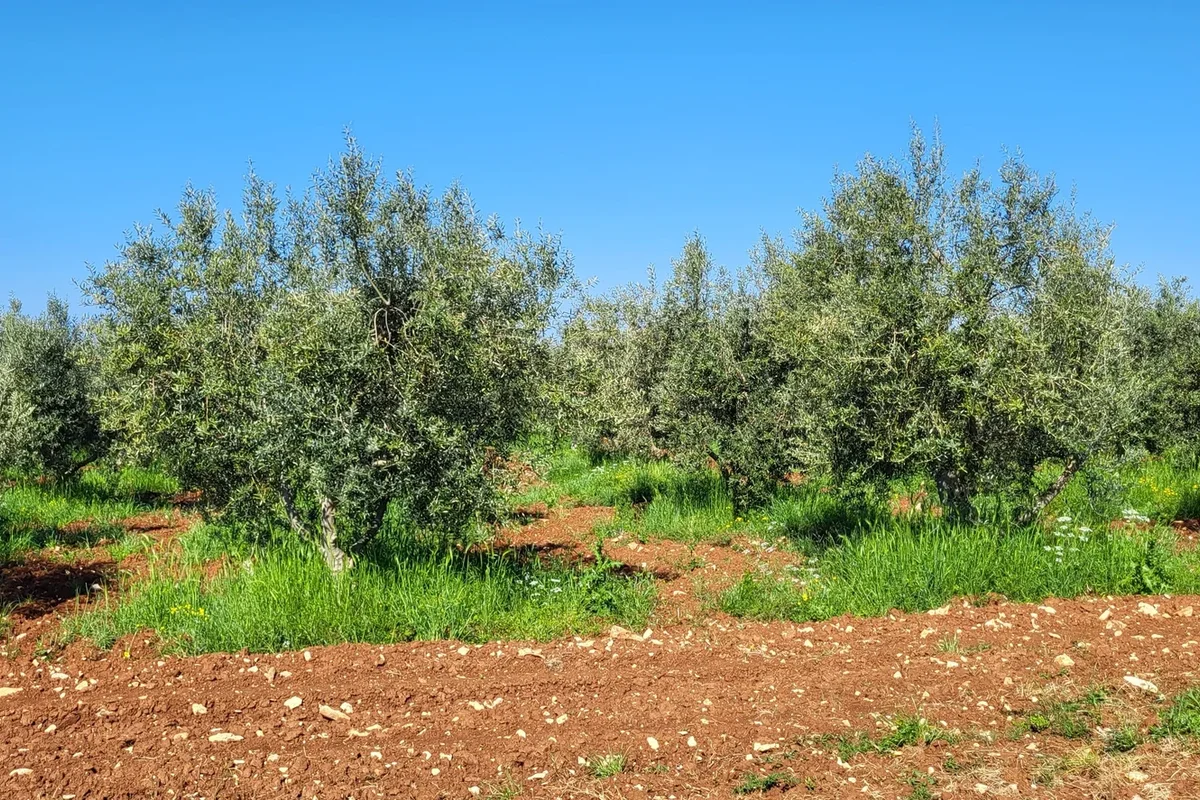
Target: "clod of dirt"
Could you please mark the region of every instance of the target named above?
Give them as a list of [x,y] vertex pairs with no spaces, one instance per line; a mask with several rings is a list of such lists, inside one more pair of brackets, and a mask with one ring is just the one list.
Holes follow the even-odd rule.
[[344,712],[326,705],[321,705],[319,708],[319,712],[321,716],[331,721],[349,721],[349,716]]

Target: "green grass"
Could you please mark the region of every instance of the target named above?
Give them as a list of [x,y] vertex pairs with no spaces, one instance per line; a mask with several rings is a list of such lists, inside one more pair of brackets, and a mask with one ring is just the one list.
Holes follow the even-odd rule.
[[591,758],[588,763],[588,769],[595,778],[602,779],[614,776],[625,771],[627,759],[623,754],[607,754]]
[[1132,725],[1124,725],[1109,732],[1105,739],[1105,749],[1111,753],[1123,753],[1133,751],[1142,741],[1142,736],[1136,727]]
[[[1076,478],[1048,511],[1048,524],[1015,526],[1013,504],[998,497],[980,499],[981,523],[956,523],[927,513],[906,517],[893,517],[888,498],[919,492],[924,484],[916,479],[898,480],[884,492],[846,497],[818,478],[795,487],[781,487],[766,506],[737,515],[725,487],[716,472],[688,473],[669,463],[624,461],[593,466],[579,450],[566,449],[544,456],[546,485],[537,489],[548,496],[570,496],[582,503],[615,505],[618,514],[609,529],[629,531],[642,540],[657,538],[726,544],[739,533],[782,544],[796,553],[799,562],[783,575],[751,572],[714,602],[721,610],[742,617],[804,621],[845,614],[876,616],[894,609],[917,611],[940,606],[956,597],[1004,596],[1014,601],[1039,601],[1049,596],[1072,597],[1088,594],[1186,593],[1200,590],[1200,556],[1176,552],[1174,532],[1165,524],[1174,518],[1200,515],[1200,469],[1189,459],[1149,457],[1119,465],[1098,463]],[[1049,465],[1037,476],[1040,483],[1052,482],[1057,471]],[[1134,524],[1114,527],[1110,523],[1123,518]],[[937,503],[932,496],[925,501],[926,512]]]
[[1105,699],[1105,693],[1099,689],[1093,689],[1082,697],[1073,700],[1042,703],[1038,709],[1019,720],[1014,729],[1014,735],[1018,736],[1028,733],[1048,733],[1068,739],[1086,739],[1091,738],[1093,731],[1101,720],[1099,710]]
[[775,788],[786,790],[796,785],[797,781],[792,773],[783,771],[775,771],[765,775],[752,774],[746,775],[741,784],[734,788],[734,794],[741,795],[763,793]]
[[955,525],[938,520],[928,519],[912,524],[902,522],[876,523],[854,539],[847,538],[825,549],[817,559],[806,562],[807,571],[770,575],[751,572],[719,598],[720,609],[737,616],[802,621],[828,618],[847,613],[862,616],[880,616],[892,610],[917,611],[938,607],[956,597],[998,594],[1019,602],[1038,601],[1050,596],[1068,598],[1091,593],[1126,594],[1150,591],[1194,594],[1200,587],[1196,554],[1175,552],[1173,534],[1167,530],[1135,531],[1101,531],[1063,545],[1052,533],[1033,528]]
[[[196,571],[159,563],[150,579],[125,588],[121,598],[104,602],[100,608],[68,619],[64,627],[67,637],[83,636],[107,647],[119,637],[143,629],[156,629],[169,648],[191,653],[234,651],[277,652],[306,646],[353,642],[384,643],[411,640],[453,639],[476,642],[508,638],[544,640],[570,633],[595,631],[611,623],[640,628],[653,606],[654,590],[649,578],[623,576],[603,567],[572,568],[559,564],[522,560],[512,553],[463,552],[450,548],[431,548],[412,540],[397,542],[361,562],[345,576],[330,577],[322,559],[294,541],[240,552],[217,578],[206,583]],[[184,553],[205,553],[214,534],[210,527],[194,535],[201,541],[184,543]]]
[[1151,735],[1157,738],[1172,737],[1183,737],[1200,738],[1200,688],[1192,688],[1176,696],[1169,707],[1159,715],[1159,724],[1151,728]]
[[114,469],[98,467],[86,470],[73,480],[56,484],[45,484],[20,476],[10,477],[9,482],[0,492],[0,563],[10,561],[24,553],[54,545],[88,546],[103,538],[119,538],[124,534],[115,523],[136,514],[164,505],[166,498],[178,490],[174,482],[159,473],[137,468]]
[[887,753],[899,750],[904,747],[933,744],[935,742],[952,742],[953,738],[950,733],[938,727],[929,725],[925,720],[912,716],[900,716],[892,721],[892,731],[879,738],[874,738],[864,731],[851,736],[839,736],[836,740],[836,747],[840,758],[845,761],[863,753]]

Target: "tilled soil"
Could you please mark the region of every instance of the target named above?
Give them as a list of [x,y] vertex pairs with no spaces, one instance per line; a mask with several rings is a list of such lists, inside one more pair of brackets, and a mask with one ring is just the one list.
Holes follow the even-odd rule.
[[[1146,742],[1127,754],[1107,754],[1096,730],[1070,740],[1050,732],[1013,734],[1016,723],[1040,704],[1105,687],[1104,725],[1131,722],[1144,734],[1172,695],[1195,684],[1200,635],[1190,609],[1200,598],[1093,598],[1031,605],[1000,603],[980,608],[959,602],[937,612],[797,625],[710,620],[658,630],[548,643],[347,645],[274,655],[159,656],[145,636],[100,653],[78,643],[48,662],[26,650],[3,665],[0,695],[0,798],[417,798],[524,797],[659,798],[726,797],[753,786],[746,777],[774,774],[794,783],[787,796],[835,798],[1028,797],[1200,798],[1200,760],[1179,743]],[[954,733],[951,741],[839,756],[838,738],[882,737],[907,715]],[[624,770],[608,778],[594,778],[587,764],[611,753],[625,756]],[[1127,675],[1154,683],[1149,690],[1128,683]]]

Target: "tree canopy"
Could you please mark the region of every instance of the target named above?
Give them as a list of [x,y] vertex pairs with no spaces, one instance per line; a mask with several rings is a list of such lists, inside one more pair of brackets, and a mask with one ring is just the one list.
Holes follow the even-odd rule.
[[283,518],[299,533],[316,538],[334,570],[346,563],[339,539],[359,547],[377,534],[389,508],[420,525],[454,535],[487,511],[492,498],[488,454],[503,450],[526,430],[537,401],[546,347],[543,334],[571,265],[555,237],[518,231],[508,236],[495,220],[481,221],[466,193],[456,187],[435,198],[402,174],[389,181],[351,138],[344,154],[316,176],[310,193],[280,200],[272,188],[252,174],[247,182],[241,219],[219,210],[212,194],[188,189],[174,218],[164,215],[162,232],[139,228],[127,243],[121,258],[94,272],[87,289],[101,311],[106,391],[102,399],[106,417],[130,450],[152,454],[205,494],[209,503],[244,520]]

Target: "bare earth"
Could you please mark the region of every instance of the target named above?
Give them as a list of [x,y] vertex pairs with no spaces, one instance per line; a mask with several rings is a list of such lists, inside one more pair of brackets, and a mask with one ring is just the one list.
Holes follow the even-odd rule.
[[[1069,740],[1050,733],[1013,735],[1014,721],[1048,699],[1074,697],[1096,686],[1108,689],[1103,725],[1132,724],[1146,732],[1169,696],[1196,684],[1200,597],[1051,600],[1041,605],[955,603],[938,613],[897,614],[881,619],[841,619],[808,625],[749,623],[691,613],[686,588],[667,588],[666,628],[544,643],[347,645],[274,655],[161,656],[148,636],[121,642],[109,653],[78,643],[43,660],[36,655],[34,634],[8,645],[8,660],[0,660],[0,798],[508,798],[665,798],[729,798],[748,776],[784,772],[794,780],[789,797],[854,798],[963,797],[1200,798],[1200,758],[1182,745],[1147,743],[1126,754],[1106,754],[1101,739]],[[956,733],[953,741],[839,758],[835,737],[888,734],[898,716],[919,717]],[[626,756],[624,772],[600,780],[585,764],[608,753]],[[1085,746],[1100,756],[1084,768],[1060,767],[1051,785],[1041,785],[1048,764],[1074,764]],[[735,543],[728,558],[741,570],[747,548]],[[1154,683],[1149,691],[1126,682],[1127,675]],[[664,575],[664,587],[684,586],[684,577]]]

